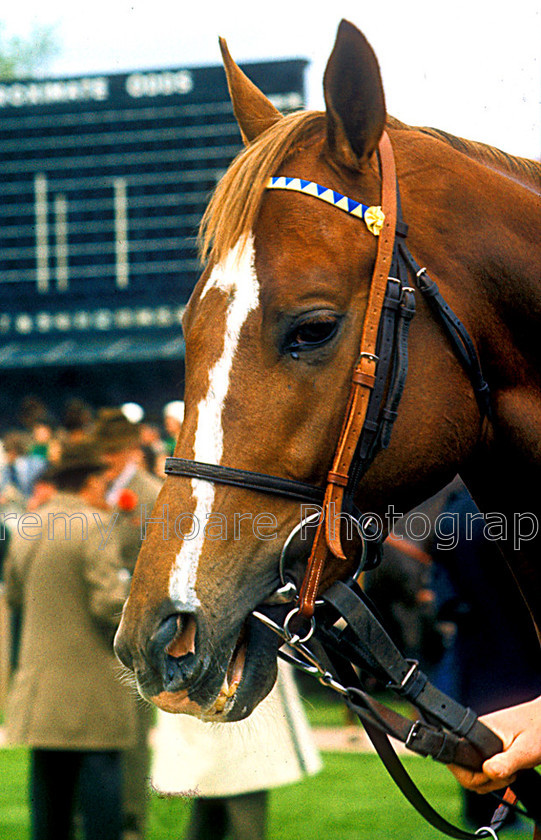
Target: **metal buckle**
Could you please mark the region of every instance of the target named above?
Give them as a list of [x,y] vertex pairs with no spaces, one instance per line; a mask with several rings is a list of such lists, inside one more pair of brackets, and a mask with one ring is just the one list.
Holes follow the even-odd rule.
[[429,280],[426,267],[422,267],[415,274],[417,281],[418,286],[421,291],[425,290],[429,287],[427,283],[423,279],[425,275]]
[[400,304],[402,311],[402,317],[410,319],[414,316],[416,307],[416,298],[415,294],[416,290],[412,287],[406,286],[402,288],[400,300]]
[[413,660],[407,659],[406,661],[410,664],[410,668],[400,683],[393,683],[392,681],[387,684],[387,687],[392,690],[397,692],[404,691],[409,683],[416,673],[419,667],[419,663],[417,660]]
[[405,747],[413,749],[412,745],[421,729],[422,725],[421,721],[417,720],[412,725],[410,730],[404,743]]
[[284,621],[283,630],[286,642],[293,647],[307,642],[312,636],[315,630],[316,625],[314,616],[311,617],[310,622],[310,628],[305,636],[301,637],[297,634],[291,632],[288,625],[293,617],[301,611],[296,607],[289,612]]
[[366,351],[362,351],[360,354],[360,357],[364,357],[375,362],[379,362],[379,356],[376,355]]

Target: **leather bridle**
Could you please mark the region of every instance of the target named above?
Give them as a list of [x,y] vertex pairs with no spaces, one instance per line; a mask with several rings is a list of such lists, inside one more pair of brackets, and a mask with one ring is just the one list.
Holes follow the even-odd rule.
[[[519,798],[537,823],[541,824],[539,780],[535,771],[522,771],[490,825],[473,834],[448,823],[429,805],[407,775],[388,740],[389,735],[402,740],[409,749],[438,760],[479,769],[484,759],[502,750],[502,742],[468,710],[433,687],[414,661],[406,660],[391,641],[353,577],[346,582],[337,581],[319,597],[321,577],[330,555],[345,560],[340,531],[329,526],[337,513],[348,515],[357,523],[362,545],[356,573],[376,564],[379,545],[353,503],[356,487],[377,453],[388,446],[405,383],[408,366],[408,329],[415,312],[415,293],[410,277],[445,331],[459,361],[468,374],[482,417],[490,415],[490,395],[474,344],[465,326],[451,309],[423,267],[419,266],[406,247],[407,225],[403,222],[392,147],[388,135],[384,132],[379,145],[382,214],[376,216],[384,221],[379,232],[377,251],[357,360],[352,373],[349,396],[339,438],[324,488],[274,475],[174,457],[166,458],[165,474],[213,482],[321,506],[311,552],[300,589],[287,574],[288,547],[303,521],[287,536],[280,560],[280,587],[252,614],[279,635],[290,652],[280,651],[280,655],[344,696],[351,709],[357,713],[389,773],[412,804],[437,829],[455,838],[495,837],[505,810]],[[369,672],[421,711],[415,722],[392,711],[365,694],[356,669]],[[359,204],[337,194],[330,202],[341,208]],[[319,185],[301,181],[300,190],[318,196]],[[270,189],[281,189],[284,179],[275,178]],[[297,189],[291,178],[283,188]]]
[[[414,260],[405,244],[408,229],[402,218],[393,151],[389,136],[384,131],[378,148],[381,176],[381,198],[384,220],[379,233],[376,257],[357,360],[352,373],[349,397],[340,435],[324,488],[274,475],[169,456],[165,462],[165,474],[209,481],[323,506],[299,595],[297,607],[300,616],[311,620],[323,569],[329,554],[344,560],[339,529],[331,530],[329,512],[353,515],[358,522],[360,515],[353,502],[356,487],[378,451],[388,446],[405,382],[408,366],[408,329],[415,312],[415,292],[410,283],[410,275],[414,276],[417,286],[446,331],[458,357],[468,373],[482,414],[490,414],[489,389],[484,380],[476,350],[467,330],[442,297],[436,285]],[[359,525],[361,541],[367,540],[367,535]],[[272,189],[281,188],[273,182]]]

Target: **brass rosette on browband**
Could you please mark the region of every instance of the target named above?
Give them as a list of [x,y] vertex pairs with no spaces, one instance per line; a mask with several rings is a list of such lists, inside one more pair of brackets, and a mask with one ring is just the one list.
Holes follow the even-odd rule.
[[385,220],[385,214],[380,206],[367,206],[336,191],[311,181],[285,176],[273,176],[268,179],[266,189],[279,189],[295,191],[310,195],[336,207],[364,221],[369,231],[375,236],[379,236]]

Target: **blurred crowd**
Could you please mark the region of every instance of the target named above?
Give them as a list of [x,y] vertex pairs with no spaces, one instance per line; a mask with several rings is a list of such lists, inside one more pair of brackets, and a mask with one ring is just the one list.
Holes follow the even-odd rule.
[[[6,730],[9,742],[26,744],[31,752],[29,783],[33,840],[71,838],[74,816],[81,821],[87,840],[139,840],[144,836],[150,766],[149,731],[153,721],[152,707],[137,701],[134,690],[120,683],[112,643],[141,543],[139,513],[142,505],[152,508],[160,489],[164,458],[173,450],[182,423],[184,404],[179,401],[165,406],[161,423],[145,423],[143,410],[136,404],[95,410],[82,400],[70,400],[58,422],[40,401],[29,396],[21,404],[18,427],[3,434],[0,467],[0,512],[3,518],[0,545],[0,574],[11,611],[11,666],[13,674],[6,710]],[[25,515],[38,522],[68,516],[85,517],[83,531],[55,529],[54,538],[21,527]],[[93,516],[106,511],[117,516],[115,531],[104,546]]]
[[[83,400],[73,399],[67,402],[59,419],[53,416],[43,402],[30,396],[22,400],[18,416],[17,427],[6,430],[0,437],[0,509],[21,510],[34,509],[40,502],[42,496],[33,497],[37,487],[39,492],[39,477],[45,473],[47,465],[58,463],[64,446],[92,438],[102,409],[95,409]],[[172,453],[182,424],[184,413],[184,403],[179,400],[165,405],[159,422],[146,421],[143,409],[137,403],[128,403],[120,408],[127,421],[137,429],[137,443],[130,457],[138,460],[138,466],[150,473],[163,479],[164,458]]]
[[[41,402],[29,398],[23,402],[19,428],[4,433],[0,486],[0,583],[11,612],[12,676],[5,711],[5,730],[8,743],[28,746],[30,755],[28,784],[32,840],[143,840],[146,834],[149,782],[164,795],[195,795],[185,840],[265,840],[269,790],[319,771],[321,763],[288,665],[279,669],[278,683],[253,716],[264,721],[260,727],[249,721],[217,728],[182,715],[165,715],[140,699],[132,682],[119,680],[120,669],[112,644],[141,544],[141,515],[151,510],[162,485],[164,458],[172,453],[183,421],[184,402],[167,403],[159,423],[145,422],[143,409],[136,403],[95,410],[77,399],[67,404],[60,423],[54,422]],[[223,768],[231,754],[236,755],[236,769],[224,775]]]

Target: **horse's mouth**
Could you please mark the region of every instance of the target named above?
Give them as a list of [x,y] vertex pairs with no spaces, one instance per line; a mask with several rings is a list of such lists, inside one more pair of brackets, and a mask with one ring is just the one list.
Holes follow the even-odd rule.
[[247,717],[261,700],[269,693],[275,683],[277,671],[277,655],[280,642],[276,635],[270,631],[255,618],[251,614],[244,624],[230,659],[223,684],[212,706],[203,715],[204,719],[218,721],[237,721]]
[[206,721],[220,722],[240,720],[248,716],[259,702],[272,688],[276,677],[277,637],[251,616],[244,622],[230,657],[220,687],[213,686],[215,677],[206,677],[201,674],[194,685],[179,691],[162,691],[153,695],[151,699],[162,710],[175,713],[188,713]]
[[234,704],[234,699],[243,677],[246,662],[247,646],[247,639],[246,626],[244,625],[236,645],[233,651],[222,685],[216,698],[213,704],[201,717],[205,720],[214,720],[227,718],[227,714]]

